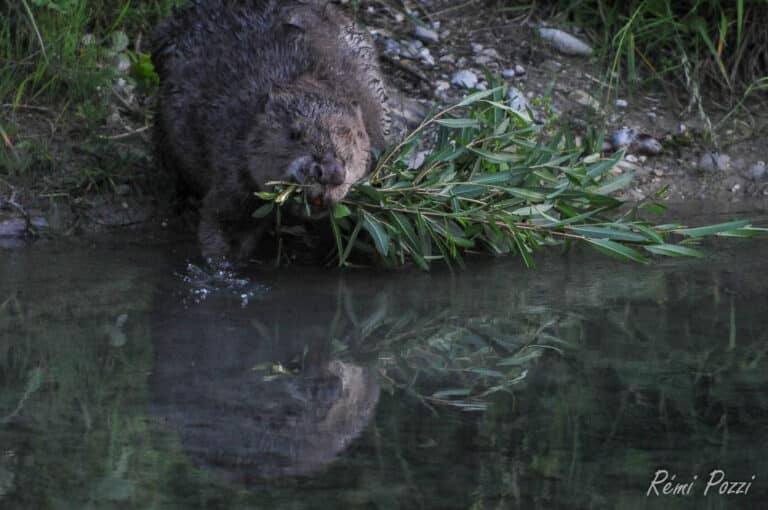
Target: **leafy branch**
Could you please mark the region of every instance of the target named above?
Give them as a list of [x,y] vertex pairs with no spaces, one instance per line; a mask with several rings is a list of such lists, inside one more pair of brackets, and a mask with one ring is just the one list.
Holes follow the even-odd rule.
[[[534,265],[533,253],[545,246],[567,245],[579,240],[612,257],[647,264],[650,256],[699,257],[703,254],[693,246],[703,237],[711,235],[749,237],[768,233],[766,228],[753,227],[747,219],[693,228],[678,223],[654,224],[645,215],[660,215],[667,209],[653,200],[630,207],[612,194],[629,186],[634,175],[621,168],[622,152],[607,158],[578,144],[565,132],[551,133],[549,127],[533,124],[531,112],[519,112],[506,105],[507,87],[501,86],[471,95],[458,104],[430,116],[402,142],[381,157],[374,173],[365,181],[357,184],[341,204],[337,205],[330,216],[338,265],[346,265],[355,253],[376,253],[386,265],[399,265],[411,261],[426,270],[434,260],[461,263],[465,253],[518,254],[529,268]],[[283,203],[288,197],[285,191],[278,196]]]

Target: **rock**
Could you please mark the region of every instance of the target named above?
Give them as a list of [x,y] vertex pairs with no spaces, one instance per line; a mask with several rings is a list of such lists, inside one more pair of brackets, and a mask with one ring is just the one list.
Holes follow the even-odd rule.
[[598,111],[600,110],[600,103],[589,94],[585,91],[576,89],[569,94],[569,99],[570,99],[580,105]]
[[525,68],[522,66],[518,64],[516,64],[514,70],[516,75],[524,75],[526,72]]
[[618,109],[619,108],[623,109],[628,107],[628,101],[627,101],[623,99],[618,99],[615,101],[615,105]]
[[636,139],[634,144],[630,145],[631,149],[639,154],[647,156],[654,156],[659,154],[662,152],[663,148],[662,144],[657,140],[649,135],[643,134],[639,134]]
[[646,156],[654,156],[660,154],[663,149],[662,144],[657,140],[649,135],[640,133],[634,128],[623,127],[611,135],[607,143],[609,150],[616,150],[624,148],[633,153]]
[[451,84],[468,89],[471,89],[476,87],[479,81],[478,77],[474,72],[467,70],[463,70],[455,73],[454,74],[451,79]]
[[388,56],[399,56],[401,53],[401,45],[399,41],[387,37],[384,41],[384,48],[383,53]]
[[724,187],[732,193],[736,193],[744,187],[744,182],[742,178],[736,175],[732,175],[724,180],[723,183]]
[[515,77],[515,70],[513,69],[503,69],[501,75],[506,79],[510,79]]
[[441,39],[437,32],[428,28],[417,25],[413,31],[413,35],[416,39],[420,39],[427,42],[437,42]]
[[425,47],[421,49],[418,56],[421,62],[425,65],[429,67],[434,67],[436,64],[435,60],[431,53],[429,49]]
[[479,53],[483,56],[493,60],[499,60],[502,58],[501,57],[495,48],[486,48]]
[[514,110],[520,112],[525,111],[529,107],[529,103],[526,97],[523,92],[514,86],[510,86],[508,91],[509,103],[510,107]]
[[436,91],[445,91],[449,89],[451,84],[447,81],[441,80],[437,80],[435,83],[435,87]]
[[588,44],[568,33],[558,29],[546,28],[539,28],[538,32],[540,37],[554,48],[560,52],[567,55],[582,56],[592,56],[593,50]]
[[764,161],[759,161],[748,170],[747,175],[751,180],[756,181],[764,181],[768,180],[768,169]]
[[702,155],[698,163],[698,168],[703,171],[709,172],[720,171],[726,171],[730,166],[731,161],[729,155],[715,152],[711,152]]
[[509,104],[510,108],[519,113],[523,117],[529,121],[529,122],[533,120],[531,116],[532,109],[530,103],[521,90],[511,85],[508,92]]

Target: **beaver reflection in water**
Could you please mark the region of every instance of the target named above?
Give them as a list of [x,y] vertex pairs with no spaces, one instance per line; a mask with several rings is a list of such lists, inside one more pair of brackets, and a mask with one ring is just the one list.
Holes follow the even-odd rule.
[[204,257],[246,258],[254,249],[256,238],[252,215],[259,202],[254,193],[265,189],[266,182],[291,180],[310,185],[309,198],[331,205],[343,199],[353,183],[364,177],[370,168],[370,148],[382,149],[389,139],[390,121],[384,84],[370,37],[325,0],[193,0],[158,25],[153,35],[152,58],[160,78],[156,126],[156,151],[161,164],[176,174],[200,203],[198,235]]

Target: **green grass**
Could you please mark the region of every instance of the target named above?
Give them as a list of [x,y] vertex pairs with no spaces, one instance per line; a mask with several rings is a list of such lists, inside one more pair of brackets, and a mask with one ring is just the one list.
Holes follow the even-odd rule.
[[116,75],[115,61],[122,55],[135,60],[145,51],[149,32],[159,18],[168,13],[177,0],[157,0],[108,2],[88,0],[21,0],[4,8],[4,14],[0,19],[0,97],[16,105],[31,102],[67,100],[77,104],[103,95],[103,90]]
[[754,91],[754,86],[768,75],[768,34],[764,28],[768,20],[768,3],[764,0],[739,0],[735,1],[707,0],[633,0],[626,2],[602,0],[562,0],[557,3],[563,16],[590,32],[608,63],[610,84],[636,87],[647,81],[660,78],[677,82],[698,98],[701,86],[716,83],[720,88],[738,95]]

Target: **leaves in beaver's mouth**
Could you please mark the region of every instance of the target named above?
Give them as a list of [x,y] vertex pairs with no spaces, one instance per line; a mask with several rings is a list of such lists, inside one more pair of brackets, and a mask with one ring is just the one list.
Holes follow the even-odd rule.
[[[460,103],[431,115],[403,141],[382,155],[373,175],[355,185],[350,193],[329,217],[336,243],[335,260],[343,267],[354,254],[377,254],[384,264],[392,266],[412,262],[427,270],[432,260],[461,263],[466,253],[518,254],[528,268],[534,266],[533,253],[544,246],[561,245],[566,248],[574,241],[585,242],[600,252],[620,260],[649,263],[649,256],[697,257],[702,254],[691,246],[707,235],[750,237],[768,235],[768,229],[752,227],[747,220],[691,229],[677,223],[657,224],[644,216],[664,214],[666,208],[659,202],[666,190],[630,208],[611,194],[629,187],[634,174],[623,162],[623,152],[602,157],[603,133],[591,129],[580,141],[567,130],[553,130],[550,122],[534,123],[541,113],[515,111],[507,102],[508,88],[502,85],[470,95]],[[296,186],[262,197],[282,204],[296,191]]]

